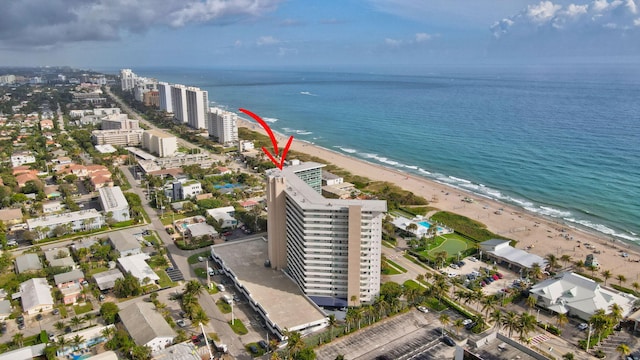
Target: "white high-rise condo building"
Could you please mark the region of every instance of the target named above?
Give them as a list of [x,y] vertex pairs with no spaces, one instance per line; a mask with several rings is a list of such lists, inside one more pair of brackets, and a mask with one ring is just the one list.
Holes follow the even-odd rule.
[[186,89],[187,105],[187,114],[188,118],[187,122],[190,127],[196,129],[207,129],[207,118],[209,110],[208,97],[208,92],[195,87],[189,87]]
[[145,130],[142,136],[142,147],[152,153],[156,154],[160,157],[169,157],[174,155],[177,150],[177,138],[171,134],[155,129],[150,130]]
[[159,106],[160,110],[167,111],[165,112],[171,113],[173,112],[173,108],[171,92],[171,85],[165,82],[158,83],[159,99],[160,104]]
[[121,81],[121,86],[123,91],[128,91],[133,89],[136,83],[137,75],[133,73],[131,69],[121,69],[120,73]]
[[322,164],[312,162],[286,167],[281,170],[274,169],[267,171],[268,245],[268,257],[272,268],[282,269],[299,285],[303,292],[319,305],[339,306],[356,305],[374,302],[380,291],[382,220],[387,209],[386,201],[375,200],[327,199],[321,195]]
[[237,114],[218,108],[212,108],[209,113],[208,122],[209,120],[208,129],[209,136],[213,138],[218,142],[224,145],[230,145],[238,142],[238,137]]
[[188,121],[187,104],[187,97],[186,92],[187,88],[183,85],[175,84],[171,86],[171,92],[172,106],[175,119],[180,123],[185,123]]

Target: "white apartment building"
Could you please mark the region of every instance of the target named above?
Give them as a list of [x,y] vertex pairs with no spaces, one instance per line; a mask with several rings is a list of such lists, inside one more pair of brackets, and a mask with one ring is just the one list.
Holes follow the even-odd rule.
[[171,92],[171,85],[165,82],[159,82],[158,85],[160,109],[169,113],[173,113],[173,108]]
[[0,84],[11,84],[15,83],[16,79],[16,76],[11,74],[7,75],[1,75],[0,78]]
[[140,129],[139,121],[135,119],[129,119],[127,114],[112,114],[104,117],[101,121],[101,130],[113,130],[136,129]]
[[186,91],[187,101],[187,122],[190,127],[196,129],[206,129],[208,125],[208,114],[209,110],[208,91],[193,87],[188,87]]
[[151,153],[156,154],[160,157],[167,157],[172,156],[176,153],[177,149],[177,138],[174,136],[164,132],[157,130],[148,130],[144,132],[142,138],[142,147]]
[[22,166],[20,165],[35,163],[36,159],[34,155],[33,155],[31,151],[18,151],[14,153],[13,153],[11,157],[11,162],[13,167]]
[[35,232],[39,240],[53,235],[53,231],[56,227],[69,225],[69,230],[73,232],[81,231],[91,229],[99,229],[105,224],[103,215],[94,209],[88,209],[74,212],[43,216],[38,218],[27,219],[27,230]]
[[318,304],[333,304],[337,306],[357,305],[361,303],[372,303],[379,294],[380,288],[382,218],[387,209],[386,201],[376,200],[326,199],[321,194],[321,169],[324,165],[316,163],[305,163],[286,167],[282,170],[274,169],[267,171],[268,243],[268,256],[272,268],[284,270],[300,287],[303,292]]
[[97,145],[103,145],[108,144],[114,146],[139,146],[142,142],[144,130],[142,129],[130,129],[126,130],[96,130],[92,131],[92,142]]
[[157,80],[155,79],[141,77],[136,78],[136,83],[134,87],[134,96],[136,100],[142,102],[144,98],[144,94],[150,91],[157,91]]
[[[119,108],[94,108],[93,110],[93,114],[96,115],[102,116],[113,115],[117,115],[121,114],[121,109]],[[82,110],[71,110],[74,111],[84,111]],[[81,116],[86,115],[85,113]]]
[[187,101],[187,97],[186,92],[187,88],[183,85],[175,84],[171,86],[171,94],[172,106],[175,119],[180,123],[185,123],[188,121],[188,117],[187,108],[188,110]]
[[113,187],[103,187],[98,189],[100,201],[105,216],[109,213],[111,213],[113,219],[119,222],[130,220],[129,205],[124,195],[119,186],[115,186]]
[[213,138],[218,142],[226,146],[227,145],[238,143],[238,137],[237,114],[216,107],[209,110],[208,119],[209,122],[208,129],[209,136]]
[[193,180],[189,180],[183,182],[177,181],[172,184],[172,199],[175,201],[186,200],[184,199],[192,198],[202,193],[202,186],[200,182]]
[[133,89],[135,85],[137,77],[138,76],[134,73],[133,73],[131,69],[121,69],[120,72],[121,82],[121,86],[123,91],[128,91]]

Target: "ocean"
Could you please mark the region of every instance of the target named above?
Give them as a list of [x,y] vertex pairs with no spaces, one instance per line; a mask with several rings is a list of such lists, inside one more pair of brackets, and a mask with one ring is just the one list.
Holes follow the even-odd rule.
[[526,209],[570,226],[585,227],[612,238],[640,244],[640,123],[640,67],[628,65],[583,65],[577,66],[485,67],[442,67],[391,73],[378,69],[369,71],[303,70],[246,70],[159,68],[132,69],[139,75],[206,89],[212,106],[224,107],[231,111],[244,107],[263,117],[275,131],[294,136],[294,141],[306,141],[354,157],[431,179]]

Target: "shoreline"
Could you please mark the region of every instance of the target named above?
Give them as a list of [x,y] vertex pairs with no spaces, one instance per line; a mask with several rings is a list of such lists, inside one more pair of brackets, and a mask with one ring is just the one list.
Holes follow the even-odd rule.
[[[576,223],[571,223],[530,211],[526,209],[432,179],[371,162],[326,148],[304,140],[292,142],[291,149],[299,152],[318,157],[353,174],[366,177],[373,181],[387,181],[426,199],[431,207],[465,216],[484,224],[490,231],[517,241],[516,247],[544,257],[548,254],[554,254],[559,258],[563,255],[570,255],[573,262],[586,259],[586,255],[595,253],[601,268],[595,274],[600,278],[602,270],[610,270],[614,276],[609,280],[616,282],[615,276],[624,275],[627,280],[622,286],[630,288],[632,283],[640,280],[640,246]],[[238,115],[238,125],[264,134],[267,134],[258,124]],[[273,131],[279,142],[287,140],[289,136]],[[473,199],[472,204],[460,201],[465,197]],[[621,257],[622,252],[628,253],[628,257]],[[498,209],[503,209],[497,216]],[[580,270],[589,273],[588,269]],[[588,249],[584,244],[590,244]],[[564,262],[558,262],[564,267]]]

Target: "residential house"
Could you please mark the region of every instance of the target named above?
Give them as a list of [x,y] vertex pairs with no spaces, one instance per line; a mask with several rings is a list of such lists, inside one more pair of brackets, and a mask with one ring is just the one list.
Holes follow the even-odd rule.
[[124,257],[128,256],[142,253],[141,246],[134,236],[131,231],[121,230],[109,234],[109,241],[113,248],[118,252],[120,257]]
[[54,128],[54,124],[52,120],[50,119],[44,119],[40,121],[40,129],[43,130],[51,130]]
[[33,155],[31,151],[17,151],[12,154],[11,159],[12,166],[14,167],[26,164],[36,163],[36,159],[34,155]]
[[0,210],[0,221],[5,225],[12,225],[17,224],[22,222],[23,215],[21,208],[4,208]]
[[54,275],[54,281],[57,287],[61,292],[63,296],[63,301],[65,305],[76,304],[81,297],[82,287],[81,283],[84,281],[84,274],[81,270],[77,269],[65,273]]
[[55,200],[57,201],[51,201],[43,202],[42,205],[42,210],[44,214],[48,214],[58,212],[63,210],[64,208],[62,203],[63,202]]
[[612,304],[617,304],[622,310],[621,314],[623,318],[630,314],[638,298],[632,295],[606,288],[593,280],[571,272],[565,272],[540,282],[532,287],[529,292],[536,300],[537,305],[558,314],[566,314],[587,321],[599,310],[604,310],[605,313],[610,313]]
[[30,253],[20,255],[15,258],[15,269],[17,274],[19,274],[31,271],[35,271],[39,270],[43,268],[39,258],[37,254]]
[[117,279],[123,279],[124,277],[123,273],[118,269],[114,269],[106,271],[100,273],[94,274],[93,277],[98,287],[101,291],[109,290],[113,288]]
[[57,248],[48,250],[44,252],[45,257],[50,267],[65,267],[76,268],[76,263],[70,255],[68,248],[64,247],[60,247],[62,248]]
[[42,239],[53,235],[53,231],[56,227],[63,226],[69,231],[74,232],[101,228],[105,223],[104,216],[94,209],[88,209],[79,211],[66,213],[43,216],[38,218],[30,219],[26,220],[28,230],[37,232],[38,239]]
[[137,345],[142,346],[148,346],[153,352],[157,352],[172,344],[174,339],[177,335],[158,311],[156,311],[153,304],[145,302],[136,302],[123,309],[118,313],[124,327]]
[[185,236],[192,239],[212,239],[218,237],[219,235],[215,228],[205,222],[189,224],[187,226],[187,231],[185,232]]
[[235,212],[235,208],[232,206],[225,207],[217,208],[207,210],[207,214],[217,220],[220,224],[222,228],[233,228],[237,227],[238,221],[234,218]]
[[20,294],[23,310],[27,314],[32,315],[41,312],[49,311],[53,309],[54,302],[51,293],[49,285],[46,278],[33,278],[20,284]]
[[153,270],[145,261],[150,258],[148,254],[142,253],[119,258],[118,262],[123,273],[130,273],[140,281],[141,285],[144,285],[156,282],[160,279],[159,277]]

